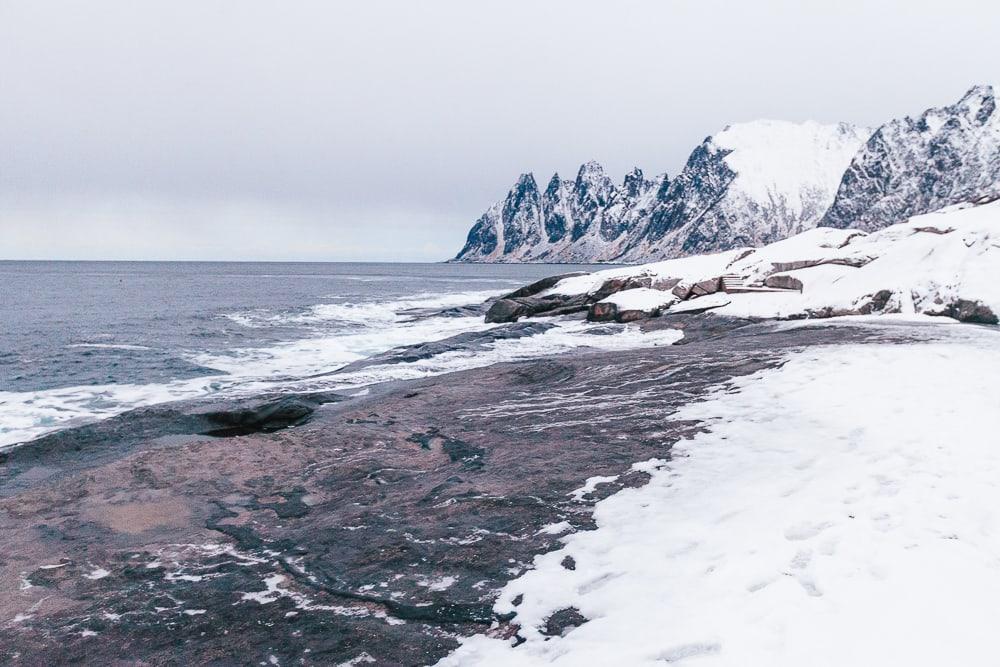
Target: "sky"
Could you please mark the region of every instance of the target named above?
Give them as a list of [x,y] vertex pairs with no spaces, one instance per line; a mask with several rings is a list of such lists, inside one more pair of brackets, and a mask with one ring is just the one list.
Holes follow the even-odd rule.
[[1000,81],[1000,50],[995,49],[1000,3],[840,0],[833,2],[751,1],[430,0],[276,1],[0,0],[0,259],[127,259],[369,261],[440,261],[458,252],[473,221],[527,170],[544,182],[556,171],[570,177],[589,158],[601,162],[616,181],[635,165],[649,174],[677,173],[696,144],[729,123],[765,118],[872,125],[956,101],[972,84]]

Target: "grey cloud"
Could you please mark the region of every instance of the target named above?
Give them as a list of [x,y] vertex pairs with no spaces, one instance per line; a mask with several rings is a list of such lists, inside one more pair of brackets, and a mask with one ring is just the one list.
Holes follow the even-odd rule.
[[[637,164],[648,172],[677,171],[694,144],[729,122],[765,117],[872,123],[956,99],[969,85],[996,77],[1000,63],[991,33],[1000,22],[1000,7],[978,2],[747,2],[434,1],[424,2],[48,2],[0,1],[0,257],[190,256],[182,241],[198,233],[217,258],[273,258],[285,226],[289,257],[333,259],[443,259],[460,247],[466,228],[490,202],[502,196],[520,171],[572,173],[583,160],[598,159],[615,175]],[[61,243],[32,241],[32,232],[43,228],[60,237]],[[291,243],[298,236],[315,238],[313,246]],[[244,232],[233,246],[233,225]]]

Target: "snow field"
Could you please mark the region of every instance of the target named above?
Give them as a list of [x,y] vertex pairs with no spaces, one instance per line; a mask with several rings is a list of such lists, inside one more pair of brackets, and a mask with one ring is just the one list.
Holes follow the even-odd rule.
[[[783,367],[740,379],[706,401],[687,406],[670,419],[699,419],[711,430],[674,446],[672,461],[640,463],[653,475],[647,486],[622,491],[596,505],[597,530],[567,535],[563,549],[536,558],[536,567],[504,588],[496,607],[499,612],[516,611],[524,645],[479,636],[470,639],[441,665],[893,665],[995,665],[1000,644],[993,613],[1000,598],[1000,413],[1000,333],[983,327],[941,327],[937,342],[900,345],[866,344],[814,348],[791,354]],[[546,638],[537,631],[550,614],[575,606],[590,621],[560,637]],[[559,565],[568,554],[576,561],[575,571]]]

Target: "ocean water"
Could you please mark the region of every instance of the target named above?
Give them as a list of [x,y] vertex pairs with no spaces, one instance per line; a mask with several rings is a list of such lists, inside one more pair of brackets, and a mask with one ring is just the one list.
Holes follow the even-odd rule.
[[502,361],[562,352],[583,345],[612,349],[672,342],[628,327],[613,336],[588,336],[587,325],[576,320],[561,320],[556,330],[526,339],[498,341],[490,349],[474,353],[455,351],[415,363],[375,366],[353,373],[337,373],[347,364],[396,347],[488,328],[481,317],[439,313],[445,309],[477,303],[544,276],[590,267],[528,265],[318,263],[57,262],[0,262],[0,448],[20,443],[50,431],[110,416],[131,408],[182,399],[274,391],[344,390],[359,391],[373,382],[415,378]]

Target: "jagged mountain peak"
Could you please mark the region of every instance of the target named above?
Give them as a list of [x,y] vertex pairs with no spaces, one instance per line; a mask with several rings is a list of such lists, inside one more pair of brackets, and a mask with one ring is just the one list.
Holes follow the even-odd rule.
[[671,180],[664,174],[648,180],[637,167],[616,184],[596,160],[583,163],[571,181],[554,174],[541,196],[531,174],[522,175],[509,195],[489,209],[475,225],[458,259],[469,261],[647,261],[770,243],[819,225],[874,230],[948,205],[1000,197],[1000,113],[996,108],[997,86],[985,84],[971,87],[956,103],[886,123],[875,131],[845,123],[794,122],[766,119],[730,124],[695,147],[680,173]]
[[639,167],[634,167],[631,171],[627,172],[624,177],[622,187],[622,191],[628,194],[626,196],[634,197],[639,195],[645,186],[649,184],[644,178],[643,172]]
[[515,185],[515,190],[533,189],[537,191],[537,184],[532,172],[527,172],[520,175]]
[[908,117],[891,121],[879,127],[845,171],[834,202],[821,224],[841,228],[853,227],[870,231],[903,221],[914,215],[926,213],[951,205],[1000,195],[1000,113],[996,111],[995,86],[977,85],[970,88],[955,104],[927,109],[915,119]]
[[995,98],[997,87],[992,84],[978,84],[971,87],[959,101],[957,106],[968,111],[972,117],[977,119],[982,117],[982,113],[985,107],[989,109],[988,114],[991,114],[995,108]]
[[577,180],[583,179],[587,179],[595,177],[599,178],[606,175],[603,165],[595,160],[588,160],[581,165],[578,171]]
[[575,182],[579,197],[584,197],[590,195],[600,198],[605,197],[614,187],[613,183],[606,173],[603,166],[597,162],[592,160],[582,164],[578,171]]

